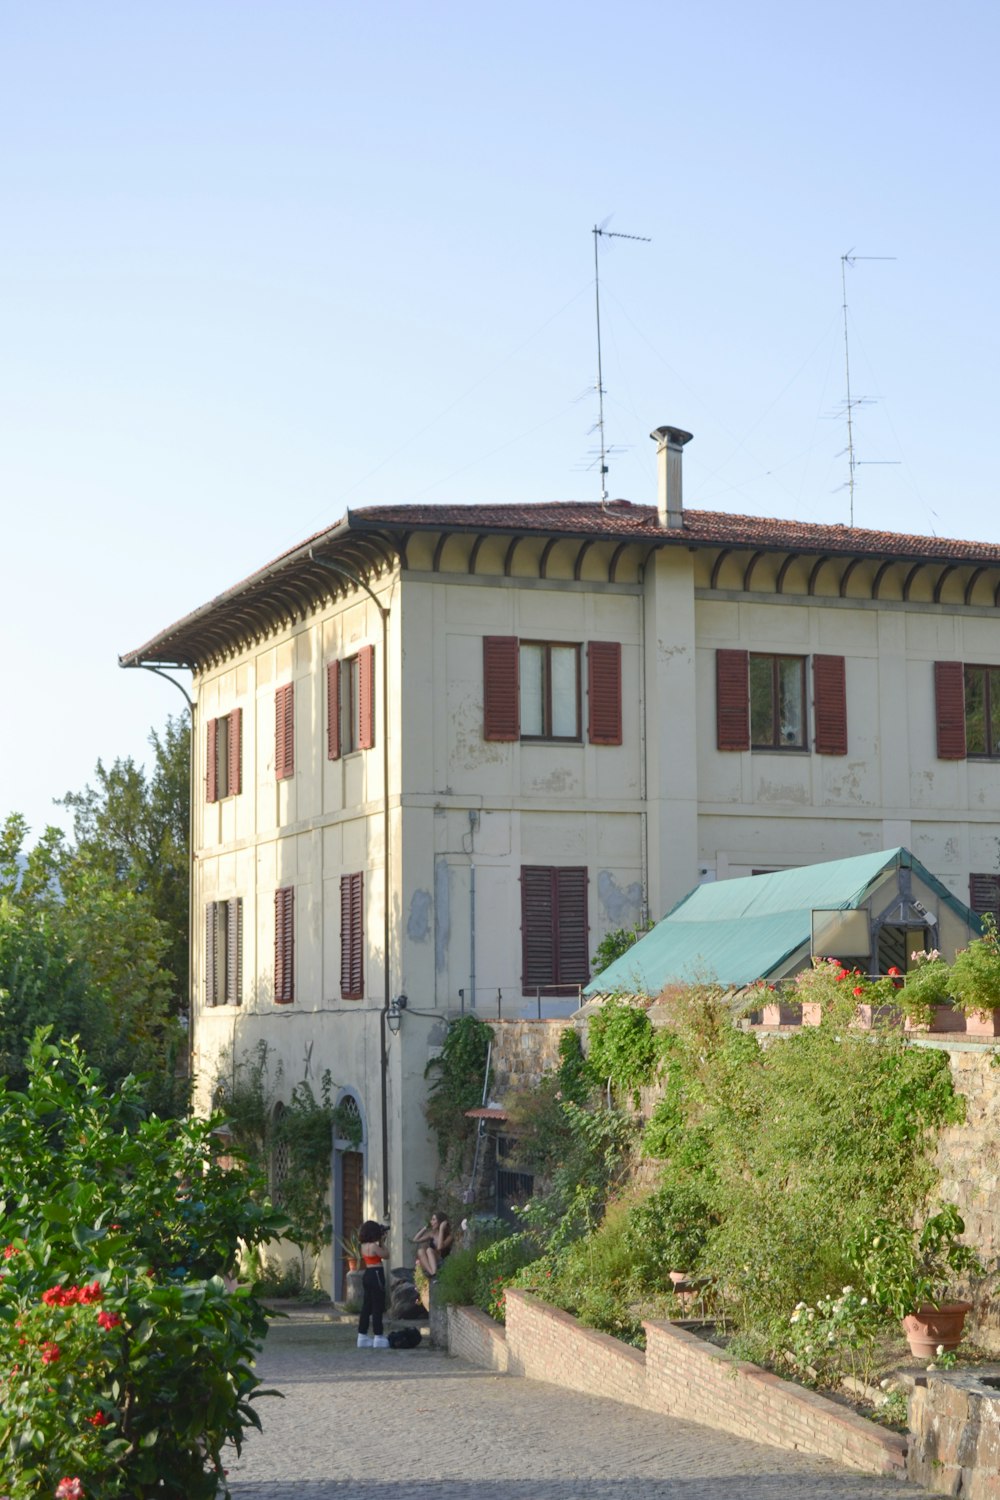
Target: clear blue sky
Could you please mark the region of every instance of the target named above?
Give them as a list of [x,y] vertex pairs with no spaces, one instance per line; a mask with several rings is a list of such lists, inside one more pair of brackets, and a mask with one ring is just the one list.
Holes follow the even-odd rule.
[[97,757],[144,756],[146,733],[182,704],[166,683],[117,668],[117,657],[352,506],[393,502],[518,502],[599,497],[589,432],[596,416],[591,226],[613,213],[610,229],[650,236],[652,244],[616,243],[601,264],[612,495],[650,503],[656,497],[652,427],[670,422],[695,432],[685,456],[685,501],[693,507],[846,522],[840,254],[897,256],[848,271],[853,394],[878,399],[856,416],[857,457],[897,463],[858,469],[858,525],[996,540],[997,181],[1000,8],[983,0],[804,4],[799,0],[592,3],[309,3],[305,0],[0,0],[0,489],[4,521],[0,568],[7,678],[0,752],[0,814],[21,809],[36,830],[62,815],[50,799],[87,782]]

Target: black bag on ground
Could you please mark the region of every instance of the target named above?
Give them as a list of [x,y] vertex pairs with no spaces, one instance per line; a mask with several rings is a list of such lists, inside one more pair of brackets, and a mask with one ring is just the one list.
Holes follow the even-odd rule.
[[389,1348],[398,1349],[405,1349],[414,1348],[420,1344],[422,1336],[419,1329],[412,1327],[395,1330],[388,1334]]

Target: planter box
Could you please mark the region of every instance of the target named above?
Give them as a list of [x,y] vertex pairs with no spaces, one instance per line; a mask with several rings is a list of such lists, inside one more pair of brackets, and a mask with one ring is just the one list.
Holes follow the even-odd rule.
[[801,1003],[802,1025],[807,1026],[820,1026],[822,1019],[822,1004],[817,1001],[805,1001]]
[[802,1024],[803,1010],[801,1003],[773,1002],[762,1006],[762,1025],[767,1026],[777,1026],[798,1025]]
[[966,1012],[965,1019],[965,1029],[967,1034],[974,1036],[995,1037],[1000,1035],[1000,1008],[986,1011],[974,1011]]
[[949,1005],[934,1006],[930,1024],[917,1023],[907,1016],[905,1023],[905,1030],[912,1032],[953,1033],[965,1031],[965,1018],[962,1012]]
[[855,1019],[853,1024],[862,1029],[871,1029],[876,1024],[891,1026],[901,1026],[903,1022],[902,1012],[895,1005],[885,1004],[874,1006],[867,1004],[859,1004],[856,1008]]

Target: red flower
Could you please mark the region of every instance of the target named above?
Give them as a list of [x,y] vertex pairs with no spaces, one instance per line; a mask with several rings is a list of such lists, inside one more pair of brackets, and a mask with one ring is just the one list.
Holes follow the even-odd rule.
[[71,1478],[67,1477],[60,1480],[55,1492],[55,1500],[85,1500],[85,1493],[80,1479],[76,1477]]
[[889,967],[887,971],[888,975],[893,976],[898,976],[901,974],[901,970],[896,966],[894,965]]
[[20,1253],[19,1249],[11,1244],[4,1247],[3,1254],[4,1258],[8,1260],[14,1256]]
[[97,1321],[99,1326],[108,1330],[112,1329],[120,1325],[122,1321],[120,1314],[112,1312],[107,1312],[102,1310],[97,1315]]
[[864,993],[864,988],[861,986],[857,986],[853,988],[853,993],[855,997],[861,997]]
[[58,1361],[61,1356],[61,1350],[58,1344],[48,1341],[42,1345],[42,1362],[47,1365]]
[[99,1283],[96,1279],[94,1282],[87,1286],[77,1289],[77,1293],[76,1300],[81,1304],[88,1304],[103,1301],[103,1293]]
[[88,1423],[96,1428],[100,1428],[108,1425],[110,1420],[106,1414],[99,1410],[86,1419]]

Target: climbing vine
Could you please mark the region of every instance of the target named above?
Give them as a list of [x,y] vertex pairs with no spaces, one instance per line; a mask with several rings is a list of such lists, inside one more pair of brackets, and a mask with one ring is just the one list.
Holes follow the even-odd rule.
[[429,1124],[437,1139],[439,1158],[444,1166],[460,1163],[467,1143],[474,1132],[474,1123],[465,1118],[465,1111],[481,1103],[486,1082],[486,1068],[493,1031],[488,1025],[472,1014],[466,1014],[449,1023],[440,1054],[428,1061],[424,1075],[431,1080],[425,1113]]

